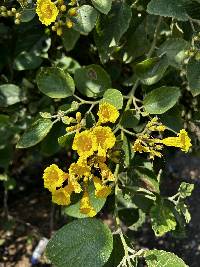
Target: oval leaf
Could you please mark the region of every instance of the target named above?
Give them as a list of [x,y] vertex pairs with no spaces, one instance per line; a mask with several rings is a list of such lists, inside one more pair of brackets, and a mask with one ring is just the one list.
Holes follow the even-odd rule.
[[175,18],[182,21],[187,21],[188,19],[188,15],[186,11],[185,6],[186,0],[175,0],[177,1],[171,0],[151,0],[147,7],[147,12],[151,14],[156,15],[170,17]]
[[200,94],[200,61],[196,61],[196,60],[192,58],[189,62],[187,68],[187,77],[189,85],[190,90],[193,96],[196,96]]
[[56,233],[53,237],[49,242],[47,246],[47,255],[48,257],[56,267],[96,267],[102,267],[108,260],[112,251],[113,247],[113,239],[112,234],[108,227],[99,220],[95,219],[88,218],[86,219],[82,219],[76,220],[66,225],[56,232]]
[[101,67],[98,65],[93,64],[76,70],[74,78],[75,79],[75,83],[79,92],[84,95],[88,97],[98,97],[102,96],[106,89],[110,88],[111,86],[111,80],[109,76],[105,70]]
[[71,76],[66,72],[59,68],[54,67],[50,67],[48,68],[42,68],[38,75],[37,75],[36,79],[39,90],[46,95],[52,98],[65,98],[70,96],[74,94],[75,88],[74,82]]
[[162,114],[173,107],[177,102],[181,94],[180,89],[177,87],[170,87],[165,86],[155,89],[148,94],[147,95],[145,98],[143,102],[146,112],[150,113],[151,114]]
[[27,129],[18,142],[16,147],[19,148],[26,148],[31,147],[37,144],[44,139],[44,137],[48,134],[51,129],[53,125],[52,121],[50,119],[46,119],[40,118],[42,119],[39,119],[31,125],[31,127]]
[[92,3],[96,9],[98,9],[101,13],[106,14],[108,14],[109,10],[110,11],[112,3],[112,0],[92,0]]
[[119,90],[115,89],[109,89],[104,93],[102,101],[105,102],[107,102],[113,105],[118,109],[122,109],[123,105],[123,96],[121,92]]
[[163,76],[168,67],[167,57],[160,58],[156,57],[154,58],[147,59],[136,65],[135,70],[136,74],[143,84],[150,85],[157,83]]
[[174,254],[169,252],[164,251],[154,249],[156,250],[150,250],[146,252],[144,257],[148,267],[165,267],[163,266],[170,267],[188,267],[188,265],[186,265],[184,261]]
[[15,104],[21,101],[21,89],[17,86],[13,84],[4,84],[0,86],[0,107],[7,107],[7,106]]
[[78,7],[77,16],[73,18],[74,25],[74,29],[80,32],[81,33],[86,34],[90,32],[94,27],[98,16],[98,12],[92,6],[88,5],[82,5],[79,9]]
[[24,51],[18,55],[15,59],[13,68],[16,70],[20,71],[24,70],[28,70],[35,69],[41,65],[42,61],[43,61],[41,57],[37,56],[34,52],[28,52]]

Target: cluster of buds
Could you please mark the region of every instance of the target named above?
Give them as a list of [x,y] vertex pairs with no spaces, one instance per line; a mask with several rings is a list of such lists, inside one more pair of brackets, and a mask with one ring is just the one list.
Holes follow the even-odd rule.
[[146,130],[153,131],[151,132],[156,131],[162,132],[166,130],[166,126],[165,126],[160,122],[159,122],[157,117],[155,117],[150,121],[148,122],[146,126]]
[[[65,27],[69,29],[73,27],[73,23],[71,19],[69,18],[77,15],[77,8],[75,7],[70,8],[67,12],[67,17],[65,21],[61,20],[55,22],[51,29],[52,29],[52,31],[56,32],[58,36],[61,36],[63,33],[63,28]],[[59,4],[59,9],[61,12],[65,12],[67,8],[66,5],[62,5],[64,4],[60,5]],[[63,1],[61,0],[61,1],[59,3]]]
[[195,59],[195,60],[199,61],[200,59],[200,49],[199,45],[200,39],[200,31],[199,33],[195,35],[192,39],[192,46],[185,52],[187,57],[191,58],[194,57]]
[[62,122],[68,125],[72,124],[76,124],[71,126],[70,126],[66,128],[66,131],[69,132],[79,131],[84,125],[85,127],[85,121],[82,117],[80,112],[78,112],[76,113],[76,117],[75,119],[71,117],[65,116],[64,118],[63,116]]
[[8,9],[4,6],[0,6],[0,16],[3,17],[13,17],[15,18],[14,22],[16,23],[14,24],[20,24],[20,22],[21,14],[18,12],[17,11],[15,8]]

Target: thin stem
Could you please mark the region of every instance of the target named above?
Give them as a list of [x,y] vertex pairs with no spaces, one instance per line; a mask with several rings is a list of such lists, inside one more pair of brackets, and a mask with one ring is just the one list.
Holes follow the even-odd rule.
[[49,235],[50,233],[50,237],[52,233],[54,228],[54,218],[55,210],[55,206],[52,202],[51,208],[50,217],[50,224],[49,225],[50,232]]
[[155,49],[157,41],[159,31],[162,19],[163,18],[159,16],[159,17],[155,30],[153,41],[150,49],[147,55],[147,58],[150,58],[152,55]]
[[91,105],[95,104],[95,105],[99,103],[99,101],[94,101],[96,102],[92,101],[85,100],[78,96],[74,94],[74,97],[82,103],[85,104],[91,104]]
[[119,126],[119,130],[120,129],[124,132],[132,136],[136,136],[136,134],[132,132],[131,132],[128,130],[124,129],[124,128]]
[[120,228],[120,221],[118,215],[118,201],[117,197],[119,188],[118,185],[118,178],[119,168],[119,164],[117,164],[115,170],[114,177],[115,175],[115,207],[114,214],[116,226],[117,229]]

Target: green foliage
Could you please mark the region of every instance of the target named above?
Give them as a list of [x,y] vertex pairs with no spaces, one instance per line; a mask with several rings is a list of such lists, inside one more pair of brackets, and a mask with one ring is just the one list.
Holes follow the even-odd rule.
[[164,86],[153,90],[148,94],[146,95],[143,104],[144,102],[144,107],[146,111],[147,112],[151,114],[162,114],[164,113],[173,107],[178,101],[181,94],[179,88],[175,87],[168,87]]
[[[111,233],[108,227],[100,221],[96,219],[79,219],[68,224],[61,228],[54,236],[48,244],[47,249],[47,255],[51,260],[53,264],[59,267],[67,266],[82,267],[86,266],[91,267],[102,267],[106,263],[109,258],[112,251],[113,245],[113,238]],[[74,257],[76,257],[76,261],[74,261]]]
[[109,76],[106,72],[101,66],[93,64],[76,70],[75,75],[74,77],[76,86],[80,93],[88,97],[97,97],[102,96],[106,89],[110,88],[111,86],[111,81]]
[[82,5],[78,10],[78,14],[73,20],[75,24],[75,25],[74,29],[78,31],[83,34],[87,34],[94,28],[98,15],[98,13],[92,6],[88,5]]
[[187,77],[189,85],[190,90],[193,96],[196,96],[200,94],[200,78],[199,80],[200,74],[199,76],[200,68],[200,62],[192,58],[189,62],[187,66]]
[[116,89],[107,89],[104,94],[103,97],[102,102],[107,102],[113,105],[118,109],[122,109],[123,105],[123,96],[121,92]]
[[167,203],[159,202],[161,203],[156,203],[151,209],[150,213],[152,225],[152,229],[153,229],[156,236],[161,236],[170,231],[175,230],[176,225],[176,221],[173,211]]
[[101,13],[106,14],[108,14],[109,10],[110,11],[112,3],[112,0],[92,0],[92,3],[96,9],[98,9]]
[[52,98],[64,98],[73,95],[75,88],[74,82],[71,76],[66,72],[59,68],[52,67],[50,68],[42,68],[38,74],[36,79],[39,90],[46,95]]
[[152,85],[158,82],[163,76],[168,67],[168,63],[165,57],[161,58],[158,58],[157,57],[153,58],[147,59],[142,62],[137,64],[135,67],[136,74],[143,84],[150,85]]
[[184,261],[174,254],[160,250],[150,250],[145,253],[145,260],[147,264],[148,267],[160,267],[164,266],[171,267],[187,267],[187,266],[184,262]]
[[95,38],[95,42],[98,50],[101,61],[104,63],[108,61],[109,57],[114,51],[116,46],[118,45],[121,38],[123,34],[127,31],[131,18],[131,10],[129,6],[124,2],[114,2],[112,6],[112,8],[108,15],[109,16],[100,16],[96,26]]
[[0,85],[0,107],[6,107],[17,103],[21,101],[22,96],[22,92],[20,88],[17,86],[13,84],[3,84],[5,85]]
[[49,119],[39,119],[33,123],[21,137],[16,147],[19,148],[27,148],[35,145],[45,138],[45,137],[50,131],[53,125],[52,121]]
[[166,1],[164,0],[151,0],[147,8],[148,13],[152,14],[157,15],[175,18],[182,21],[186,21],[188,20],[188,16],[185,8],[185,4],[189,2],[188,0],[179,0],[175,1],[171,0]]

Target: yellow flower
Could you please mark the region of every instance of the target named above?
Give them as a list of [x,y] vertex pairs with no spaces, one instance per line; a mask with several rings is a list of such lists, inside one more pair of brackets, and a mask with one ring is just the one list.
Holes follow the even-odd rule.
[[82,198],[80,202],[80,212],[84,214],[86,214],[90,217],[94,217],[96,214],[96,212],[92,206],[90,202],[89,195],[87,191],[85,190],[84,189],[84,193]]
[[36,14],[37,13],[39,17],[39,19],[40,21],[47,26],[51,24],[51,23],[55,21],[58,15],[59,11],[55,4],[49,0],[37,0]]
[[69,168],[69,175],[71,176],[75,176],[76,178],[76,176],[80,177],[85,176],[90,176],[91,172],[90,174],[90,168],[91,167],[87,166],[86,162],[83,162],[79,160],[77,163],[72,163]]
[[88,130],[86,130],[80,133],[76,133],[73,143],[72,148],[74,150],[76,150],[80,157],[85,158],[86,158],[92,155],[97,149],[97,144],[96,139],[92,133]]
[[56,164],[52,164],[44,170],[43,178],[44,180],[44,187],[48,189],[52,192],[56,191],[56,188],[61,187],[64,181],[69,178],[69,176],[68,174],[63,172]]
[[115,144],[116,140],[115,136],[112,131],[110,127],[106,127],[98,126],[94,128],[92,132],[96,138],[98,147],[98,156],[103,157],[107,156],[106,155],[107,150],[112,148]]
[[189,137],[187,132],[183,129],[177,134],[177,137],[169,137],[162,140],[162,143],[167,146],[172,146],[181,148],[182,151],[187,152],[188,152],[189,148],[192,146],[191,141],[191,139]]
[[110,122],[115,123],[118,117],[119,117],[119,113],[115,106],[113,106],[113,105],[109,103],[103,102],[104,103],[100,103],[99,108],[99,110],[97,114],[99,117],[99,123],[105,123]]
[[109,186],[104,185],[101,180],[97,177],[96,176],[93,178],[95,189],[95,195],[98,197],[102,198],[106,198],[111,192],[111,187]]
[[60,205],[69,205],[71,202],[70,198],[72,191],[72,187],[70,186],[65,186],[67,187],[61,188],[57,190],[52,193],[52,202],[57,204]]
[[101,173],[103,183],[104,182],[111,181],[115,181],[115,177],[114,175],[109,168],[105,163],[99,162],[99,166]]

